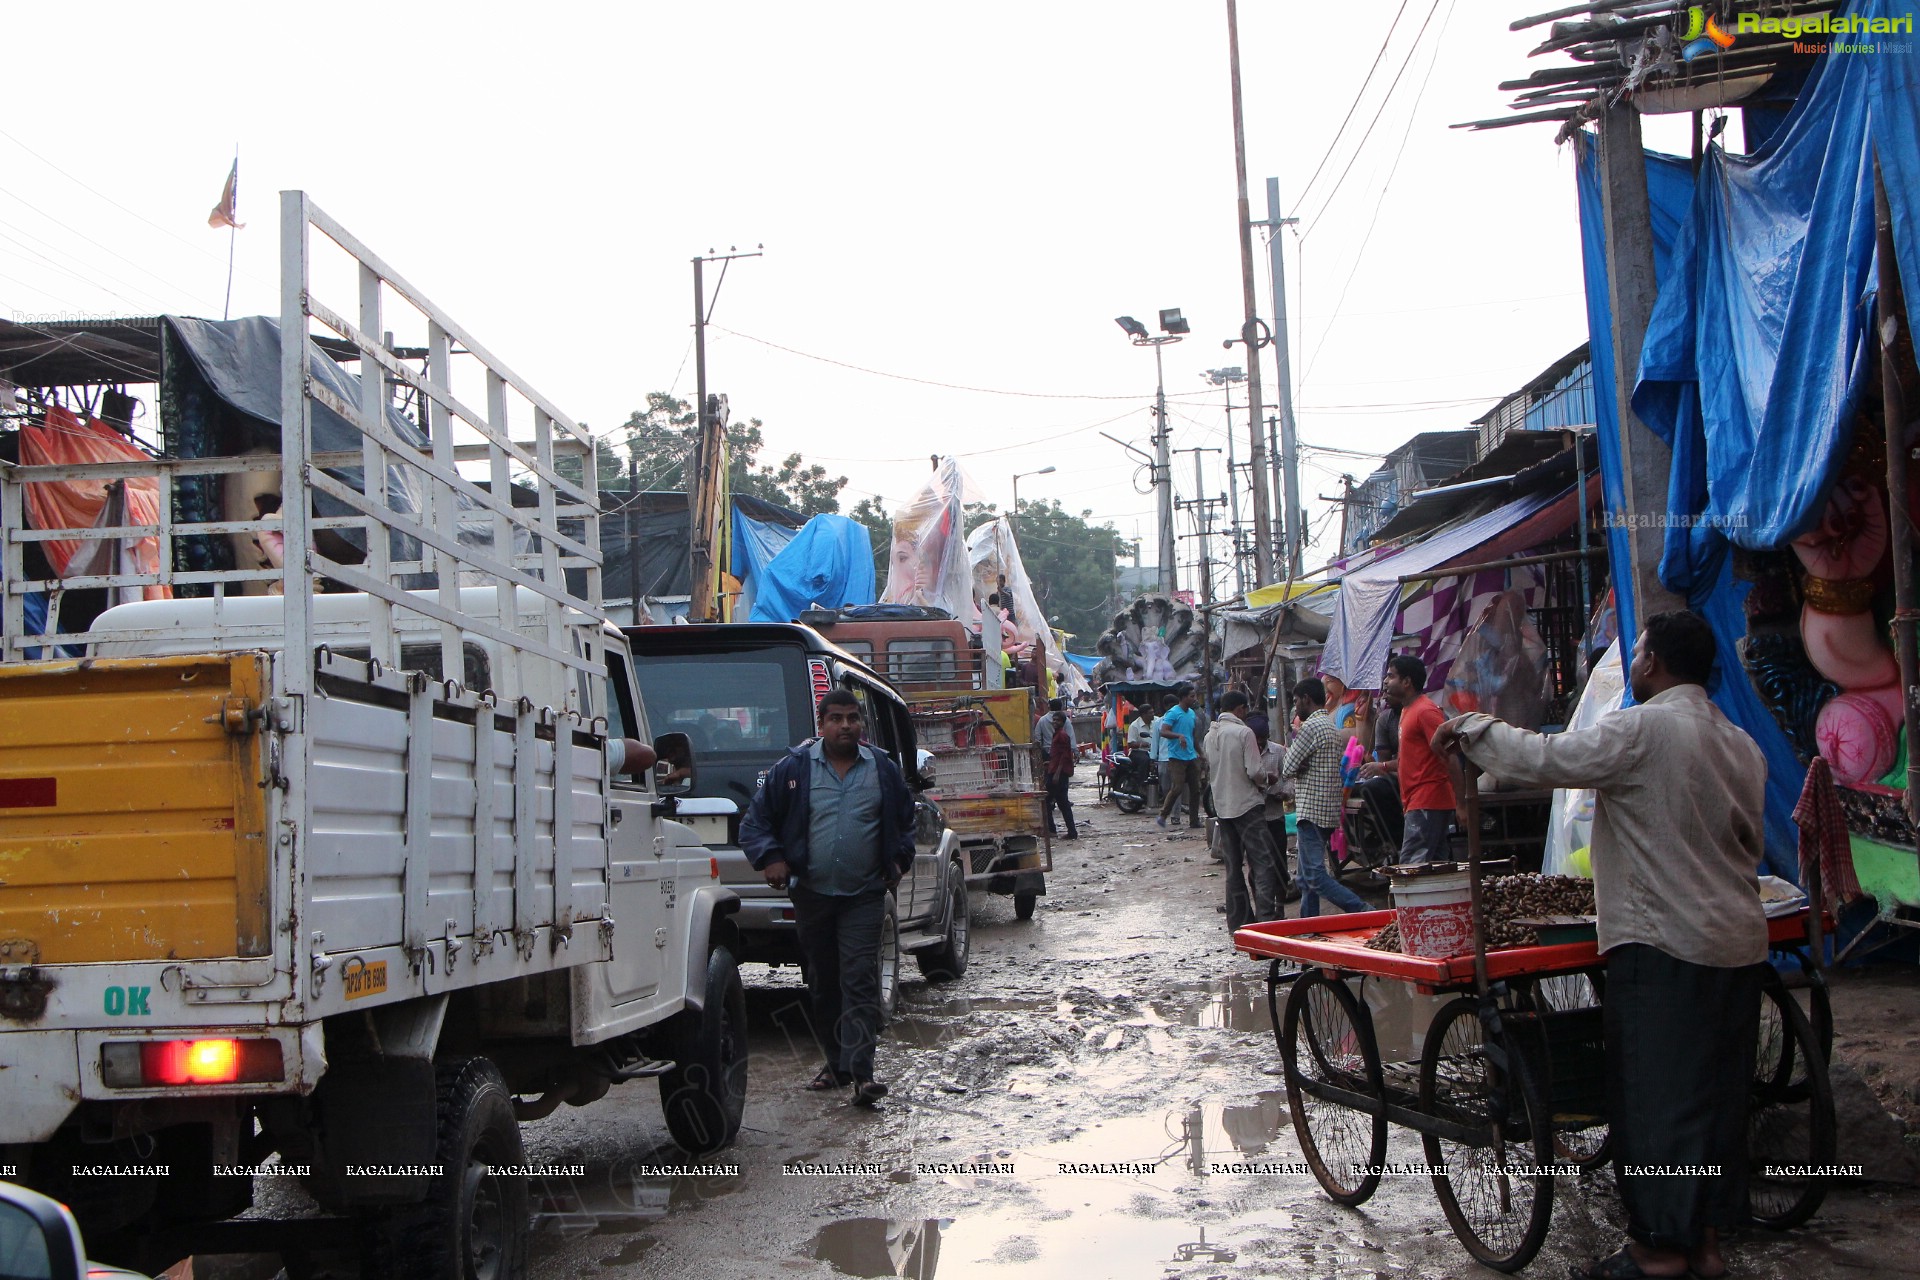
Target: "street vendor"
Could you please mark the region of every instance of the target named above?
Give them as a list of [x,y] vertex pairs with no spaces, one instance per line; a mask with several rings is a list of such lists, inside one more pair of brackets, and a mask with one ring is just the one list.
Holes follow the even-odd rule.
[[1635,648],[1628,676],[1636,705],[1610,713],[1592,727],[1548,736],[1520,730],[1482,713],[1443,723],[1432,739],[1436,754],[1458,749],[1482,769],[1525,786],[1594,789],[1597,801],[1591,856],[1598,915],[1598,946],[1607,959],[1604,1010],[1611,1130],[1628,1220],[1628,1243],[1582,1273],[1594,1277],[1723,1276],[1719,1233],[1745,1222],[1747,1189],[1747,1123],[1767,933],[1755,872],[1763,856],[1764,758],[1758,746],[1710,702],[1706,688],[1715,660],[1715,639],[1705,619],[1687,610],[1651,616]]

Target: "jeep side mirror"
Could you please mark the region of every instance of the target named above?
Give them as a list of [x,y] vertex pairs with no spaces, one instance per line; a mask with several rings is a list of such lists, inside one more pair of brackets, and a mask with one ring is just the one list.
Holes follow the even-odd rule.
[[22,1187],[0,1182],[0,1259],[10,1280],[84,1280],[88,1273],[78,1226],[68,1210],[58,1202]]
[[684,732],[670,732],[655,738],[653,748],[657,759],[654,768],[654,782],[658,794],[664,797],[686,795],[693,791],[696,780],[695,760],[691,739]]
[[937,785],[934,754],[923,748],[916,751],[915,768],[913,779],[913,789],[920,791],[931,790]]

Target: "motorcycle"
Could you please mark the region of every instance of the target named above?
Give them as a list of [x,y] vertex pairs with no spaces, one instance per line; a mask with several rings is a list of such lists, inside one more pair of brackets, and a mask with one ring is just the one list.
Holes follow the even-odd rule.
[[1107,780],[1109,798],[1121,812],[1131,814],[1139,813],[1152,802],[1157,789],[1157,774],[1153,763],[1145,750],[1136,748],[1127,755],[1115,758],[1110,768]]

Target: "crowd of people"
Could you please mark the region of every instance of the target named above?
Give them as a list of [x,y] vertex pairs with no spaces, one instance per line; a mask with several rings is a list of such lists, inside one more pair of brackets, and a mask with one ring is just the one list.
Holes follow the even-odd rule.
[[1198,690],[1188,686],[1158,707],[1131,707],[1116,732],[1136,769],[1157,778],[1161,796],[1156,823],[1199,829],[1206,811],[1217,819],[1216,857],[1227,865],[1226,913],[1230,927],[1282,918],[1290,893],[1289,847],[1296,849],[1300,916],[1317,915],[1324,907],[1354,912],[1367,904],[1335,874],[1348,840],[1349,803],[1394,844],[1400,864],[1446,861],[1464,811],[1460,762],[1435,752],[1430,743],[1444,716],[1426,691],[1427,669],[1417,656],[1395,655],[1381,680],[1384,709],[1375,717],[1371,701],[1309,677],[1294,688],[1287,745],[1276,740],[1268,714],[1252,709],[1246,692],[1229,688],[1206,717]]

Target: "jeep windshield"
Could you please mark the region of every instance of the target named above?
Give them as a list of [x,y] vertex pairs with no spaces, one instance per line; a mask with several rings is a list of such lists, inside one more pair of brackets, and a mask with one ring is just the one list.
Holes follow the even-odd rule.
[[732,799],[744,810],[761,776],[788,748],[812,736],[804,654],[796,647],[770,646],[741,650],[710,650],[694,655],[650,655],[636,658],[636,675],[652,733],[684,732],[690,737],[698,764],[694,795]]

